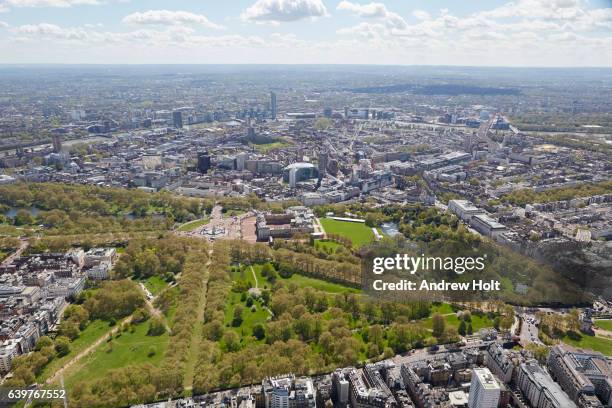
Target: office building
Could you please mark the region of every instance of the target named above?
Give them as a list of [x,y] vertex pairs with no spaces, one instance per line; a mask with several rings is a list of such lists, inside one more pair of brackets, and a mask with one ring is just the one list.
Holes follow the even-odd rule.
[[576,405],[562,389],[540,366],[536,360],[529,360],[519,366],[517,378],[517,385],[523,395],[530,403],[533,408],[557,408],[561,407],[568,408],[576,408]]
[[[612,406],[612,365],[604,355],[593,351],[573,348],[562,343],[551,348],[547,363],[549,369],[553,377],[569,395],[572,400],[581,406]],[[596,397],[601,405],[587,405],[580,402],[589,400],[597,404],[592,397]]]
[[61,153],[62,147],[62,142],[61,137],[59,134],[55,133],[54,135],[53,133],[52,140],[53,152],[56,153]]
[[173,125],[176,128],[182,128],[183,126],[182,112],[178,110],[177,110],[172,113]]
[[314,179],[318,178],[319,174],[318,170],[313,164],[309,163],[293,163],[285,168],[283,172],[283,181],[287,183],[292,187],[296,187],[297,183],[305,180]]
[[277,97],[275,92],[270,92],[270,100],[271,114],[271,118],[272,120],[276,120],[277,118]]
[[211,158],[207,151],[199,153],[198,152],[197,168],[198,172],[203,173],[203,174],[207,173],[211,166]]
[[326,175],[326,171],[329,160],[329,156],[328,153],[319,153],[318,162],[318,167],[319,175],[320,177],[324,177]]
[[312,380],[308,377],[302,377],[296,378],[293,374],[267,378],[262,381],[263,395],[264,393],[265,408],[315,408],[316,404],[316,392]]
[[469,393],[468,406],[470,408],[496,408],[498,405],[501,391],[498,382],[487,368],[474,368],[472,375],[472,380]]

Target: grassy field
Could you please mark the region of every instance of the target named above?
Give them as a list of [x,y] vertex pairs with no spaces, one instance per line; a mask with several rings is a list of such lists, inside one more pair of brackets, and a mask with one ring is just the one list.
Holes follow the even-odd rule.
[[254,144],[252,145],[255,149],[264,154],[269,152],[270,150],[277,149],[290,146],[290,144],[285,142],[279,141],[276,142],[264,144]]
[[321,218],[320,221],[323,227],[328,234],[335,234],[343,236],[350,239],[355,247],[360,247],[365,244],[370,243],[374,238],[374,234],[371,228],[362,223],[340,221],[328,218]]
[[100,338],[104,336],[113,329],[108,322],[100,320],[94,320],[82,331],[79,337],[70,344],[70,352],[63,357],[52,360],[43,370],[37,378],[39,382],[47,378],[64,365],[68,361],[83,350]]
[[287,284],[292,283],[296,284],[299,287],[311,287],[315,289],[330,293],[340,293],[347,292],[354,293],[358,293],[361,291],[358,289],[349,287],[339,284],[318,279],[304,276],[303,275],[293,274],[290,278],[286,279],[282,278],[279,280]]
[[314,247],[317,249],[322,249],[329,253],[333,253],[340,247],[342,247],[342,245],[338,243],[332,241],[320,240],[315,240]]
[[612,320],[607,320],[597,319],[595,322],[596,326],[597,326],[602,329],[605,330],[612,332]]
[[223,213],[223,217],[227,218],[230,217],[238,216],[244,214],[246,211],[238,209],[228,209],[227,212]]
[[[480,316],[473,314],[471,316],[471,321],[473,332],[474,333],[478,332],[480,329],[485,328],[493,327],[493,321],[489,319],[487,315]],[[432,307],[432,313],[440,313],[444,315],[445,322],[447,327],[452,327],[458,329],[460,321],[455,313],[449,314],[444,313],[448,307],[450,310],[450,305],[443,304],[443,311],[433,311]],[[432,316],[421,321],[424,327],[428,329],[432,329],[432,322],[433,324]],[[449,312],[452,313],[452,310]]]
[[[246,306],[246,302],[242,302],[240,299],[241,295],[239,293],[231,292],[229,293],[225,311],[225,322],[226,326],[231,327],[244,339],[252,335],[252,328],[258,323],[265,323],[269,316],[268,311],[263,308],[258,302],[254,302],[256,309],[254,312]],[[242,323],[237,327],[233,327],[232,323],[234,307],[239,304],[242,305],[244,310],[242,316]]]
[[[147,336],[148,321],[134,326],[134,332],[126,331],[117,337],[118,332],[111,342],[104,342],[94,351],[68,370],[65,380],[66,387],[70,388],[81,380],[88,381],[92,379],[99,378],[107,374],[109,370],[126,366],[132,364],[138,364],[148,362],[156,365],[160,363],[169,341],[169,335],[166,333],[160,336]],[[155,349],[155,354],[149,357],[149,352]]]
[[[356,293],[360,293],[360,290],[355,288],[345,286],[340,284],[296,274],[294,274],[289,278],[278,277],[278,281],[287,285],[292,283],[301,288],[305,287],[309,287],[330,293],[341,293],[345,292]],[[262,265],[255,264],[253,268],[257,277],[259,288],[263,289],[270,288],[272,285],[268,282],[266,278],[261,275],[261,271]],[[244,267],[244,271],[235,274],[233,279],[245,279],[251,282],[251,286],[255,286],[255,284],[252,273],[248,267]]]
[[612,339],[608,339],[603,337],[594,336],[590,336],[582,334],[578,334],[578,338],[571,337],[566,335],[562,340],[563,342],[576,347],[594,350],[602,353],[607,356],[612,356]]
[[148,280],[143,281],[143,283],[148,290],[155,296],[156,295],[168,286],[167,282],[164,281],[161,277],[157,276],[153,276],[146,279]]
[[188,232],[192,231],[197,228],[207,224],[210,222],[210,219],[206,218],[202,219],[200,219],[188,222],[181,225],[176,229],[179,231],[184,232]]

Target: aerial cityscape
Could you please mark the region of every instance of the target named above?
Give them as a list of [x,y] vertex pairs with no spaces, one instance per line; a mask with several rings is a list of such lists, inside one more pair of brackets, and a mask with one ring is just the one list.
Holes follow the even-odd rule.
[[0,406],[28,407],[409,408],[612,408],[612,5],[605,1],[431,2],[366,2],[307,0],[248,0],[222,6],[160,1],[0,0]]

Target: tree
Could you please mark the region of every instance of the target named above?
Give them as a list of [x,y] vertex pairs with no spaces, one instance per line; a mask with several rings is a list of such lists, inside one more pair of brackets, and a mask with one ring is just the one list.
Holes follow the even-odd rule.
[[471,335],[473,334],[473,330],[472,325],[470,322],[467,327],[467,335]]
[[496,330],[499,330],[500,328],[500,320],[499,316],[496,316],[493,321],[493,325]]
[[232,326],[237,327],[241,325],[243,320],[243,314],[244,308],[240,305],[239,304],[234,307],[233,313]]
[[58,332],[61,336],[65,336],[71,340],[74,340],[79,337],[80,333],[79,327],[77,323],[73,321],[69,320],[64,320],[66,321],[61,322],[59,326]]
[[38,339],[35,349],[36,351],[40,351],[42,349],[53,345],[53,342],[51,338],[47,336],[43,336]]
[[32,224],[34,220],[29,211],[24,209],[19,209],[16,214],[14,220],[15,225],[19,226]]
[[64,336],[60,336],[56,338],[55,343],[55,349],[57,352],[59,356],[63,356],[67,355],[70,351],[70,342],[68,338]]
[[464,320],[461,320],[459,325],[458,332],[460,335],[465,336],[466,334],[466,324]]
[[266,277],[270,276],[269,275],[272,271],[276,271],[273,265],[269,262],[267,262],[262,266],[261,271],[262,276]]
[[565,318],[567,329],[570,331],[578,332],[580,329],[580,323],[579,312],[576,308],[572,308],[568,314],[566,316],[566,320]]
[[376,357],[380,355],[380,351],[377,345],[373,343],[371,343],[368,347],[368,358],[372,358]]
[[65,309],[64,314],[64,319],[75,322],[78,326],[79,330],[84,330],[89,320],[89,312],[81,305],[75,304],[71,304]]
[[549,350],[547,346],[543,345],[539,345],[535,343],[528,343],[525,348],[532,353],[537,360],[542,364],[545,365],[548,357]]
[[261,324],[256,324],[253,328],[252,333],[255,338],[259,340],[263,339],[265,336],[265,329],[263,325]]
[[444,318],[441,314],[437,313],[435,314],[434,314],[432,318],[432,322],[433,336],[437,338],[439,338],[443,336],[445,328],[445,322]]
[[223,338],[223,342],[227,350],[227,351],[232,352],[238,351],[240,347],[240,339],[237,333],[232,330],[229,330],[224,333]]
[[149,336],[158,336],[163,334],[167,331],[166,330],[165,326],[161,318],[160,318],[156,316],[150,319],[147,334]]

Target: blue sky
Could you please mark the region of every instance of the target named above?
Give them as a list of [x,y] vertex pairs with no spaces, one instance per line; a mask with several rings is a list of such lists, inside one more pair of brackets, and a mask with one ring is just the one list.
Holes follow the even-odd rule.
[[399,0],[363,1],[357,0],[227,0],[223,2],[208,0],[189,1],[133,0],[0,0],[0,63],[298,63],[511,66],[612,66],[612,0],[503,0],[421,1]]

